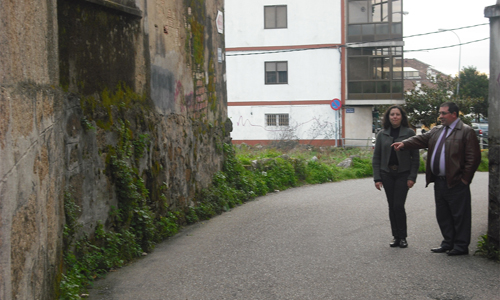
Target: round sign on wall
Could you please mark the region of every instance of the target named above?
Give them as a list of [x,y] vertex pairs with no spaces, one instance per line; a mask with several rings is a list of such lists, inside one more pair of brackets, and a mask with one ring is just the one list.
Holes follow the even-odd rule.
[[218,11],[218,14],[216,20],[216,24],[218,32],[222,34],[223,32],[223,28],[224,24],[223,23],[223,13],[220,11]]
[[336,98],[331,101],[331,107],[333,110],[337,110],[341,109],[341,107],[342,105],[340,100]]

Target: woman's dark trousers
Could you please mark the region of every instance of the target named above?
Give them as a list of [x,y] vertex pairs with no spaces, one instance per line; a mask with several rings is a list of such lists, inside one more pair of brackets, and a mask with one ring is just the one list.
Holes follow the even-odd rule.
[[406,197],[409,189],[407,184],[409,173],[409,171],[400,173],[396,171],[384,172],[386,171],[381,171],[381,176],[384,189],[387,197],[389,209],[389,217],[391,225],[392,235],[396,238],[407,238],[407,224],[405,208]]

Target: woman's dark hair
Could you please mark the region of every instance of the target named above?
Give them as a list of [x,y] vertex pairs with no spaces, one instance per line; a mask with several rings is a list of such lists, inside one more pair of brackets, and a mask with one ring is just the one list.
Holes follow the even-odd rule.
[[392,106],[388,108],[386,112],[384,114],[383,121],[383,125],[384,129],[387,129],[391,127],[390,119],[389,115],[391,110],[395,108],[400,110],[402,117],[401,125],[406,127],[410,127],[409,126],[407,115],[405,111],[401,106],[397,105],[392,105]]

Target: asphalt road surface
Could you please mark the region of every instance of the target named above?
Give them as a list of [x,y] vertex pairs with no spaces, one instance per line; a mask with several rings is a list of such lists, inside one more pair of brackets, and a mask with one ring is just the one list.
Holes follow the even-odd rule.
[[433,184],[426,188],[423,174],[419,175],[416,186],[409,192],[406,206],[408,221],[408,248],[389,248],[391,237],[385,193],[375,189],[372,178],[339,182],[295,188],[261,197],[214,218],[185,228],[177,235],[158,245],[153,252],[134,263],[109,274],[106,278],[96,281],[88,299],[145,300],[252,299],[437,299],[443,300],[500,299],[500,265],[474,254],[479,237],[487,232],[488,173],[476,173],[471,189],[473,214],[471,255],[450,257],[445,254],[430,253],[430,249],[440,245],[441,237],[434,213]]

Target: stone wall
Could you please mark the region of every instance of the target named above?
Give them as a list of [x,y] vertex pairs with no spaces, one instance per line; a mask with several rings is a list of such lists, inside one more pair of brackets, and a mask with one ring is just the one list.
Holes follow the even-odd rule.
[[61,141],[62,137],[63,95],[57,87],[59,83],[57,56],[57,21],[55,0],[44,1],[1,1],[0,8],[0,74],[0,299],[49,299],[47,291],[56,284],[57,273],[60,268],[62,244],[62,193],[64,186],[63,166]]
[[497,250],[500,249],[500,119],[496,116],[500,116],[500,0],[496,0],[496,5],[485,7],[485,17],[489,18],[490,26],[490,71],[489,94],[489,110],[488,114],[492,116],[489,120],[489,127],[490,127],[488,140],[489,144],[489,204],[488,227],[488,240],[495,246]]
[[159,215],[168,211],[181,211],[192,204],[197,192],[210,184],[212,175],[222,167],[222,143],[230,141],[231,124],[227,120],[225,75],[225,64],[217,59],[218,48],[224,49],[224,37],[216,31],[215,21],[218,10],[223,11],[223,0],[180,0],[176,1],[156,0],[46,0],[42,1],[23,0],[14,2],[0,1],[0,85],[0,299],[55,299],[63,267],[64,197],[69,194],[80,209],[76,220],[82,227],[78,235],[92,235],[98,224],[105,224],[106,228],[114,226],[110,211],[121,204],[116,181],[110,170],[110,159],[122,142],[124,127],[128,139],[143,143],[146,151],[134,160],[130,158],[130,167],[141,177],[148,192],[148,203]]

